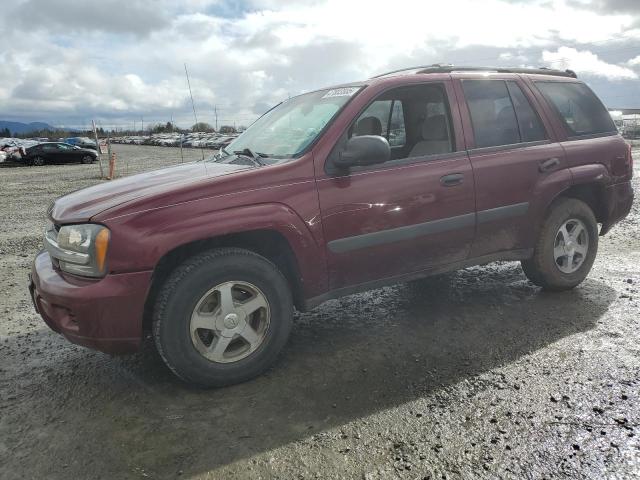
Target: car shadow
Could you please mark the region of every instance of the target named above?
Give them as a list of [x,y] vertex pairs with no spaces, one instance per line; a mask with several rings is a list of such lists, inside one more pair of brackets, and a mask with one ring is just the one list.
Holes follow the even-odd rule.
[[[616,297],[615,290],[593,278],[571,292],[544,293],[526,281],[519,266],[510,263],[473,268],[411,284],[389,287],[329,302],[309,313],[297,315],[290,341],[275,367],[257,379],[228,388],[205,390],[184,385],[171,374],[148,344],[143,353],[127,357],[112,357],[71,346],[44,330],[37,331],[43,348],[52,343],[61,350],[49,355],[45,370],[31,383],[25,380],[14,407],[4,411],[15,416],[28,411],[21,420],[20,452],[35,451],[50,458],[44,471],[20,462],[20,455],[10,460],[29,477],[70,478],[79,472],[100,471],[104,478],[125,476],[137,469],[155,478],[199,474],[428,395],[450,385],[514,361],[567,336],[592,329]],[[10,452],[17,439],[8,439]],[[11,336],[10,342],[25,340]]]

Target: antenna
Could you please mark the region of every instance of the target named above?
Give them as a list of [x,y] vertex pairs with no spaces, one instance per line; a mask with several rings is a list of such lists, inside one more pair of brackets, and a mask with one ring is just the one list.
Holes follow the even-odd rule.
[[[198,123],[196,111],[191,89],[189,77],[186,63],[184,63],[186,77],[187,79],[190,96],[194,115],[195,122],[196,126]],[[201,148],[202,160],[204,160],[204,151],[201,143]]]

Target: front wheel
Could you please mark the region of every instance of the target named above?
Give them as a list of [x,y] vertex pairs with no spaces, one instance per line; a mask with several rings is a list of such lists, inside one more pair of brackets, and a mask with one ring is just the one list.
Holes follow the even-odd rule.
[[37,156],[33,158],[31,162],[33,166],[42,166],[46,163],[45,162],[44,158],[40,156]]
[[552,205],[540,233],[534,249],[534,254],[532,258],[521,262],[525,274],[533,283],[547,290],[561,291],[573,288],[581,283],[587,276],[592,266],[596,256],[598,244],[598,231],[597,222],[593,212],[587,204],[577,199],[563,198]]
[[279,270],[267,259],[247,250],[226,248],[209,251],[192,257],[176,268],[162,287],[155,306],[153,331],[156,345],[161,356],[172,371],[185,381],[207,387],[228,385],[244,381],[258,375],[271,366],[286,342],[292,326],[293,304],[289,284]]
[[94,162],[94,158],[92,156],[88,155],[82,157],[81,162],[83,164],[90,164]]

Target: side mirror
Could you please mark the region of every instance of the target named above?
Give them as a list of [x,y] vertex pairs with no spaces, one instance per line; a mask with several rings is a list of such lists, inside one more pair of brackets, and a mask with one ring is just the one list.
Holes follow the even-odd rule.
[[389,160],[391,156],[389,143],[384,137],[372,135],[366,135],[353,137],[347,141],[345,148],[340,152],[334,162],[335,166],[342,169],[347,169],[353,166],[365,166],[383,163]]

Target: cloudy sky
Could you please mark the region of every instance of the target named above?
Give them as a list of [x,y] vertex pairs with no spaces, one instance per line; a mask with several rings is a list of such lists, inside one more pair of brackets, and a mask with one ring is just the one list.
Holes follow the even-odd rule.
[[103,126],[131,127],[143,118],[146,125],[172,119],[183,127],[194,123],[183,65],[187,63],[199,120],[213,123],[216,104],[220,124],[247,124],[274,104],[291,95],[337,83],[363,79],[395,68],[439,62],[463,65],[545,66],[575,69],[610,107],[640,107],[640,0],[398,0],[390,1],[300,0],[293,2],[269,0],[220,1],[196,0],[101,0],[95,3],[76,0],[14,0],[0,5],[0,120],[45,121],[58,126],[85,126],[93,117]]

